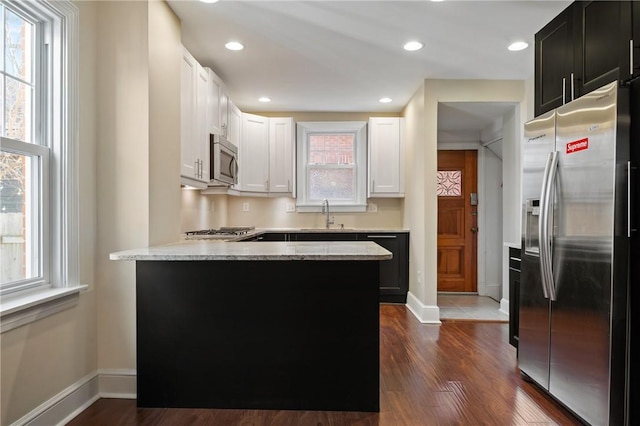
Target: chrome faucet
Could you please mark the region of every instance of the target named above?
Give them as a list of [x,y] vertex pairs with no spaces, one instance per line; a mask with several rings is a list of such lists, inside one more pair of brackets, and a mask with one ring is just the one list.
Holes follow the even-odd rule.
[[322,213],[326,215],[326,229],[329,229],[329,225],[334,224],[334,217],[330,218],[330,212],[329,203],[328,199],[324,198],[322,208]]

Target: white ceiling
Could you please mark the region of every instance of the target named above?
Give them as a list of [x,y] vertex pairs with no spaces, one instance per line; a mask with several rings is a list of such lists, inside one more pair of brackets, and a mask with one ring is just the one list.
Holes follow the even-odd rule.
[[[533,35],[568,5],[570,1],[376,1],[253,1],[225,0],[212,4],[191,0],[168,0],[169,5],[182,21],[183,43],[203,65],[211,67],[224,81],[234,102],[244,111],[345,111],[400,112],[424,79],[528,79],[533,73]],[[422,41],[426,46],[418,52],[406,52],[400,47],[411,38]],[[526,40],[531,46],[522,52],[509,52],[505,47],[514,40]],[[229,39],[245,43],[246,48],[236,53],[223,47]],[[274,100],[268,104],[257,103],[260,96],[269,96]],[[377,100],[385,95],[394,101],[383,105]]]

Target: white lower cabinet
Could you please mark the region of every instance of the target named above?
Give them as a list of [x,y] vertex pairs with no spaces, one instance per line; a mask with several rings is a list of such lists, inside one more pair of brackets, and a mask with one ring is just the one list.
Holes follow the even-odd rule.
[[404,163],[405,159],[404,146],[404,120],[399,117],[373,117],[369,119],[368,144],[368,198],[383,198],[404,197]]
[[238,191],[266,194],[289,193],[294,193],[293,169],[294,155],[294,127],[292,118],[270,118],[248,113],[242,113],[241,141],[239,145],[239,161],[240,175]]

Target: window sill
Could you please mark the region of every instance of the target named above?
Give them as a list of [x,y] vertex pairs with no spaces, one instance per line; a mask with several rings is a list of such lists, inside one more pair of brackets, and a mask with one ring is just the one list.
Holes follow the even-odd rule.
[[79,299],[79,293],[83,290],[87,289],[88,285],[81,285],[73,287],[40,289],[28,293],[24,293],[14,296],[4,296],[0,301],[0,334],[8,331],[46,317],[76,305]]

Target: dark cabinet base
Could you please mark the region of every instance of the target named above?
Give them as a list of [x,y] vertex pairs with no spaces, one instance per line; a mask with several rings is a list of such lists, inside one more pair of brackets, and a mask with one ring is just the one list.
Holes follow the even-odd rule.
[[349,261],[207,262],[137,261],[137,333],[138,407],[167,407],[363,411],[379,411],[379,313],[378,298],[379,266],[377,261]]
[[521,254],[521,250],[516,248],[510,247],[509,250],[509,343],[517,349],[518,348],[519,334],[519,317],[520,295]]
[[314,232],[310,233],[300,232],[293,233],[267,232],[256,238],[257,241],[372,241],[393,253],[393,259],[380,262],[379,267],[380,280],[379,285],[379,302],[384,303],[406,303],[409,284],[409,232],[389,232],[383,231],[372,233],[361,233],[342,231],[328,231],[326,232]]

